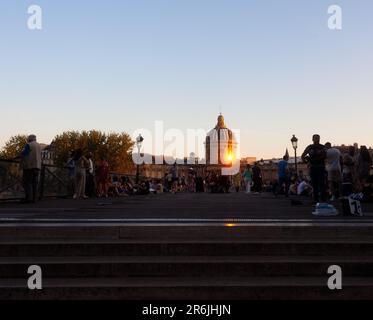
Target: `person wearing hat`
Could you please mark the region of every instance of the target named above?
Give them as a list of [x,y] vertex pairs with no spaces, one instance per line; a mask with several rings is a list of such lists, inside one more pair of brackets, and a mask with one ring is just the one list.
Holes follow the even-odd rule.
[[25,193],[25,197],[24,202],[31,202],[35,203],[37,199],[37,195],[39,182],[39,176],[41,168],[42,158],[42,153],[41,146],[37,143],[35,134],[28,137],[28,141],[20,155],[21,160],[21,164],[23,171],[23,185]]

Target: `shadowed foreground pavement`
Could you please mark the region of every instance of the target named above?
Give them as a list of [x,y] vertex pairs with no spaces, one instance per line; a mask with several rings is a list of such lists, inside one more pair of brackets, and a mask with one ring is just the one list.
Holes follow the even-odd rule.
[[[62,199],[46,200],[37,204],[25,205],[14,203],[0,203],[0,299],[124,299],[135,300],[154,299],[158,300],[251,299],[373,299],[373,205],[363,206],[365,216],[361,218],[339,216],[331,218],[313,217],[310,199],[301,206],[292,206],[290,200],[268,194],[255,195],[237,194],[186,194],[164,194],[110,199],[74,200]],[[43,274],[43,290],[27,290],[27,269],[32,264],[41,266]],[[343,271],[343,290],[335,291],[327,289],[328,269],[332,265],[339,265]]]
[[[331,218],[316,217],[311,214],[313,210],[311,199],[306,198],[302,199],[303,205],[292,205],[290,200],[280,196],[276,198],[272,194],[248,195],[243,193],[217,194],[210,194],[206,193],[200,194],[181,193],[177,194],[165,194],[125,197],[109,199],[92,199],[84,200],[62,199],[46,199],[36,204],[0,203],[0,221],[5,222],[16,221],[22,221],[68,220],[93,219],[108,220],[117,219],[121,220],[132,219],[146,220],[155,219],[165,220],[174,219],[288,219],[294,220],[299,219],[312,219],[319,220]],[[363,204],[364,218],[347,217],[350,221],[373,218],[373,204]],[[332,219],[347,219],[342,214]],[[342,212],[338,202],[334,205]]]

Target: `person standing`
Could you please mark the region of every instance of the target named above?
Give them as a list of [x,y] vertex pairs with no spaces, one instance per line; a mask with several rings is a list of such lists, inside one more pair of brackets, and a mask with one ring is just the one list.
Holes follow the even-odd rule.
[[171,168],[170,172],[172,177],[172,182],[171,191],[172,193],[176,193],[178,191],[179,177],[178,172],[178,168],[176,163],[174,163],[174,164]]
[[320,201],[326,201],[326,173],[325,169],[326,149],[324,145],[320,144],[320,137],[318,134],[314,134],[312,139],[314,144],[309,145],[304,151],[301,157],[304,162],[309,164],[311,181],[313,192],[314,200],[316,203]]
[[242,175],[241,172],[239,172],[233,176],[233,182],[234,188],[237,194],[240,191],[242,179]]
[[95,188],[94,171],[93,154],[90,152],[87,154],[88,166],[86,170],[86,195],[91,198],[95,196]]
[[75,184],[76,188],[74,196],[74,199],[88,198],[85,194],[86,180],[86,169],[88,168],[89,164],[89,163],[87,159],[83,154],[83,150],[79,149],[77,150],[76,150],[74,159],[75,163]]
[[253,188],[254,193],[260,193],[262,190],[262,186],[263,184],[261,170],[256,161],[253,167],[252,168],[252,172],[253,186],[252,190]]
[[341,157],[341,152],[337,148],[333,148],[330,142],[325,143],[326,151],[326,166],[329,188],[331,195],[331,202],[339,198],[341,194],[342,181],[341,162],[342,162]]
[[251,167],[248,163],[242,175],[244,180],[245,186],[245,190],[247,194],[249,194],[251,193],[252,175]]
[[42,160],[42,153],[41,146],[37,142],[35,134],[28,137],[28,141],[23,150],[21,154],[18,158],[21,158],[21,164],[23,171],[23,184],[25,195],[24,203],[34,203],[37,201],[37,197],[39,182],[39,177],[41,168]]
[[277,196],[278,192],[278,188],[279,189],[284,191],[285,196],[288,196],[288,193],[290,185],[288,169],[288,162],[289,158],[288,155],[284,155],[283,159],[279,161],[278,166],[278,187],[275,193]]
[[101,158],[101,160],[98,166],[96,171],[97,187],[97,191],[98,197],[108,197],[108,191],[109,171],[109,165],[107,161],[103,158]]
[[349,146],[348,148],[348,152],[344,154],[343,158],[342,181],[342,190],[343,196],[348,196],[354,192],[356,191],[357,183],[356,171],[355,152],[355,147],[353,146]]
[[358,185],[359,191],[363,191],[367,183],[368,179],[370,175],[370,169],[372,165],[372,159],[370,155],[369,151],[366,146],[361,146],[357,162],[357,171]]

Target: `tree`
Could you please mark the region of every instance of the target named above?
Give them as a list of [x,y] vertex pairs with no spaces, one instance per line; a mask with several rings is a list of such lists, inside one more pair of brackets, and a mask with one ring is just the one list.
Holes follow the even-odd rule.
[[27,139],[28,139],[27,135],[20,134],[18,135],[12,136],[5,144],[5,146],[1,149],[0,154],[0,158],[4,159],[8,159],[10,160],[20,155],[20,154],[27,143]]
[[68,131],[56,136],[52,143],[55,156],[55,163],[61,166],[65,165],[71,154],[71,152],[77,149],[82,149],[85,154],[91,152],[93,155],[94,160],[98,161],[102,158],[107,160],[112,171],[123,172],[133,168],[133,163],[131,154],[134,143],[131,138],[127,133],[112,133],[108,134],[95,130],[85,131],[80,132],[76,131]]

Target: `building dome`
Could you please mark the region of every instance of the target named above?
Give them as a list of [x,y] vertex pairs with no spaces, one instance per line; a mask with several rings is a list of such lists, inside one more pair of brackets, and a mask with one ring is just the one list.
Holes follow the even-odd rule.
[[221,113],[218,117],[216,126],[211,130],[207,133],[206,140],[206,160],[207,164],[211,164],[228,165],[233,160],[232,158],[234,150],[236,143],[233,133],[230,129],[226,127],[224,118]]

